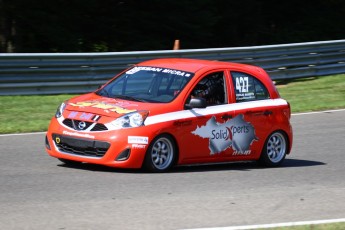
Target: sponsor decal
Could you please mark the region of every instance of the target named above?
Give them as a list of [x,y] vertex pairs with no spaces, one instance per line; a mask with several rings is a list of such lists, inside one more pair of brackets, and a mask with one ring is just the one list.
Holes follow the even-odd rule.
[[205,126],[198,127],[191,133],[200,137],[209,139],[209,148],[211,152],[210,154],[213,155],[222,152],[231,147],[232,147],[234,156],[239,155],[248,155],[251,153],[250,146],[254,140],[259,140],[255,135],[255,130],[251,123],[244,121],[242,113],[234,118],[223,123],[217,123],[214,116],[209,120],[207,121]]
[[132,144],[132,148],[135,149],[145,149],[146,147],[146,145],[142,144]]
[[149,67],[135,67],[126,72],[126,74],[134,74],[138,72],[143,70],[146,71],[156,72],[160,72],[164,69],[163,68]]
[[88,138],[95,139],[95,136],[94,136],[87,134],[77,133],[75,132],[63,131],[63,134],[71,136],[83,137]]
[[140,136],[128,136],[128,143],[131,144],[148,144],[148,137]]
[[231,154],[234,156],[237,156],[242,155],[243,156],[250,155],[251,154],[251,150],[242,151],[244,152],[233,150],[235,151]]
[[187,120],[185,121],[176,121],[172,124],[175,126],[188,126],[192,124],[192,120]]
[[62,140],[58,137],[57,138],[56,136],[55,141],[58,145],[61,141]]
[[101,117],[102,116],[91,114],[93,113],[88,113],[72,111],[67,117],[67,118],[72,119],[87,120],[98,121]]
[[[113,112],[115,112],[119,114],[126,114],[131,112],[135,112],[137,110],[131,110],[118,106],[121,105],[125,105],[122,103],[113,104],[104,102],[96,101],[82,101],[84,102],[70,103],[69,104],[69,105],[77,107],[88,107],[97,108],[110,111]],[[91,119],[92,115],[92,113],[89,118],[87,119]],[[87,116],[86,114],[85,116]]]
[[80,119],[90,120],[93,115],[94,114],[88,113],[82,113],[80,117]]
[[255,95],[254,92],[251,91],[254,89],[250,89],[250,86],[253,84],[248,81],[253,80],[248,78],[250,77],[244,76],[238,76],[235,78],[236,84],[236,99],[239,100],[250,100],[255,99]]
[[190,77],[191,75],[192,74],[188,73],[182,71],[170,69],[164,68],[149,67],[145,67],[139,66],[140,67],[135,67],[126,72],[126,74],[134,74],[138,72],[143,70],[143,71],[160,72],[169,74],[176,75],[184,77]]
[[68,118],[73,119],[77,118],[78,112],[71,112],[68,116]]

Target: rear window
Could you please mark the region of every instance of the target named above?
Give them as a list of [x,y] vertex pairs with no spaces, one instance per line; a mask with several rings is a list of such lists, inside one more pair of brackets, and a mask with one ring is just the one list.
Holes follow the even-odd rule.
[[232,79],[234,86],[236,98],[236,102],[242,102],[268,99],[271,97],[270,96],[267,89],[262,82],[253,76],[250,75],[245,73],[232,71],[234,72],[231,72]]

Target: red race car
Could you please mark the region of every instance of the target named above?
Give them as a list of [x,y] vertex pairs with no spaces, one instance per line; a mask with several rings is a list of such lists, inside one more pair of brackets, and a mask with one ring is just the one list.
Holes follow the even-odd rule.
[[279,166],[290,152],[293,138],[290,122],[291,111],[289,103],[280,97],[276,88],[267,73],[261,68],[248,65],[224,62],[173,58],[175,59],[159,59],[142,62],[124,71],[94,92],[72,98],[60,105],[50,123],[45,142],[47,153],[67,164],[90,163],[122,168],[144,168],[153,172],[165,172],[175,165],[257,160],[265,166]]

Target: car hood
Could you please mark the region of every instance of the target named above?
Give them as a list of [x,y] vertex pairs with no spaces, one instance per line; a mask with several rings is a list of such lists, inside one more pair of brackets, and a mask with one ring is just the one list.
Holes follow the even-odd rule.
[[150,115],[155,115],[163,112],[160,111],[168,112],[173,109],[166,103],[147,103],[125,100],[113,98],[102,97],[95,94],[88,94],[80,96],[70,99],[66,104],[66,110],[70,113],[71,111],[82,112],[86,114],[92,114],[110,117],[115,118],[120,117],[126,114],[133,112],[144,110],[149,111]]

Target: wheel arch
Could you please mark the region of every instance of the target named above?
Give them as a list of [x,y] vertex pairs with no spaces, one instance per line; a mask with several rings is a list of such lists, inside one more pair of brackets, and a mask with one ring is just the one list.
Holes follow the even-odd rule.
[[[151,139],[148,144],[148,146],[151,146],[156,139],[157,137],[164,136],[168,136],[172,141],[173,146],[174,144],[175,152],[175,157],[172,163],[172,167],[177,165],[178,163],[180,152],[179,146],[177,140],[175,136],[169,132],[157,132]],[[145,162],[145,158],[142,163],[141,169],[142,167],[143,169]],[[146,150],[145,155],[148,154]]]
[[170,137],[173,141],[174,146],[176,151],[176,156],[173,163],[174,167],[177,164],[179,159],[180,153],[179,147],[177,139],[172,133],[168,132],[164,132],[157,134],[154,138],[154,139],[159,136],[162,135],[166,135]]
[[286,139],[287,143],[287,148],[288,146],[287,153],[285,154],[289,154],[291,152],[292,146],[291,147],[292,140],[290,140],[290,137],[286,131],[282,129],[279,129],[274,131],[270,134],[272,134],[274,132],[278,131],[282,133]]
[[[280,165],[284,161],[285,157],[290,151],[290,139],[288,133],[282,129],[274,129],[266,138],[262,149],[258,161],[261,165],[268,167],[276,167]],[[271,150],[269,155],[268,150],[268,144],[270,141],[270,149],[272,148],[272,137],[276,138],[280,138],[284,139],[284,150],[279,150],[277,150],[282,148],[278,145],[278,146],[273,145],[274,153],[272,154]],[[278,155],[278,159],[272,159],[271,158],[271,154],[274,156],[272,157],[277,158]],[[278,144],[282,142],[279,141]],[[279,151],[279,153],[275,152]]]
[[[277,132],[281,132],[284,136],[286,138],[288,150],[287,148],[287,154],[289,154],[292,148],[292,144],[291,146],[292,140],[292,136],[289,135],[287,131],[283,129],[278,128],[276,129],[272,129],[272,131],[266,136],[265,141],[263,146],[263,148],[265,144],[268,139],[273,133]],[[261,156],[261,153],[260,154]]]

